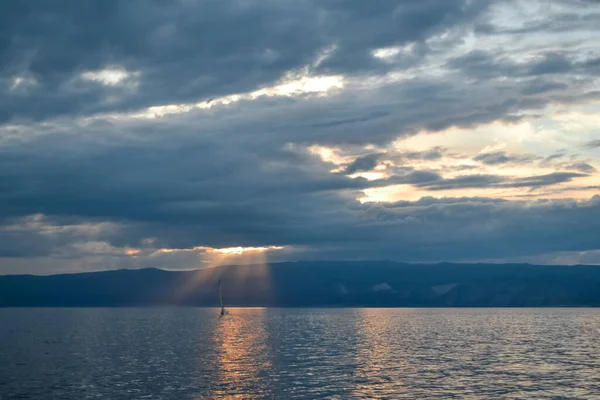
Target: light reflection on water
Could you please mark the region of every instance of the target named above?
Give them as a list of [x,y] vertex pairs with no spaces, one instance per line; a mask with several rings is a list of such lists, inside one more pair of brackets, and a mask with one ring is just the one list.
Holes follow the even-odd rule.
[[[247,399],[250,392],[254,397],[267,396],[270,392],[266,380],[270,367],[264,322],[264,309],[255,309],[253,310],[241,310],[221,318],[215,328],[213,338],[216,351],[216,384],[211,391],[211,395],[219,397],[226,396],[231,399]],[[249,318],[244,314],[249,311],[255,318]]]
[[111,398],[209,399],[223,397],[237,399],[268,398],[441,398],[600,398],[600,310],[586,309],[232,309],[229,316],[220,319],[215,309],[169,308],[163,309],[0,309],[0,399],[25,398],[44,399],[49,398],[72,399]]
[[357,367],[351,391],[352,396],[359,398],[379,398],[390,393],[400,394],[405,393],[403,372],[410,368],[405,357],[398,357],[397,353],[388,350],[397,346],[400,352],[406,353],[401,338],[398,343],[394,342],[395,337],[402,334],[401,327],[406,325],[406,320],[409,316],[411,311],[401,310],[395,321],[390,317],[390,313],[383,309],[358,309],[357,314],[357,332],[359,337],[356,355]]

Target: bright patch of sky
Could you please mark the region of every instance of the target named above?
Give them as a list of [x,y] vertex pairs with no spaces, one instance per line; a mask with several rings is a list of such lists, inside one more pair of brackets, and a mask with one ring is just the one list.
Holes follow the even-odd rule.
[[130,72],[122,67],[117,66],[115,67],[108,67],[100,70],[94,71],[87,71],[81,74],[81,78],[85,80],[98,82],[106,86],[116,86],[121,84],[128,80],[139,76],[139,72]]

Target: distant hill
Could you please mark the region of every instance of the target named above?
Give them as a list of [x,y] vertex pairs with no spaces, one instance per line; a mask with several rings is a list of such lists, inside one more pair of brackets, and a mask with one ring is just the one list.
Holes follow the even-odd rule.
[[525,264],[457,264],[445,263],[428,265],[365,261],[361,262],[304,262],[261,265],[227,266],[191,271],[170,271],[155,269],[127,270],[44,276],[22,275],[0,276],[0,306],[144,306],[171,305],[216,306],[218,302],[217,281],[221,277],[226,305],[234,306],[318,307],[334,306],[413,307],[527,307],[550,306],[600,306],[600,266],[540,266]]

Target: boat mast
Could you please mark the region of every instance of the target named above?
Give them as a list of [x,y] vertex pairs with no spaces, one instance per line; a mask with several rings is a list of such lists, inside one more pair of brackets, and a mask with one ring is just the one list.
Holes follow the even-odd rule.
[[222,315],[224,312],[223,300],[222,296],[221,281],[219,278],[218,282],[219,286],[219,296],[221,311]]

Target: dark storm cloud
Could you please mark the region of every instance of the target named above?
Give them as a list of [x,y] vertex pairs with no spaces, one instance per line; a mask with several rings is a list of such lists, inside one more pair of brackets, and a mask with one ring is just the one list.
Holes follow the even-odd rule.
[[[15,118],[45,118],[58,115],[133,109],[147,106],[194,101],[211,97],[249,91],[272,84],[288,73],[313,64],[329,49],[333,49],[318,69],[344,73],[365,72],[372,73],[387,66],[370,53],[377,48],[419,41],[474,18],[485,10],[488,1],[447,0],[324,1],[177,1],[173,2],[100,0],[81,2],[67,2],[52,0],[26,0],[7,4],[0,17],[0,61],[3,66],[0,75],[0,121]],[[118,66],[138,75],[129,78],[128,85],[108,86],[80,79],[82,73]]]

